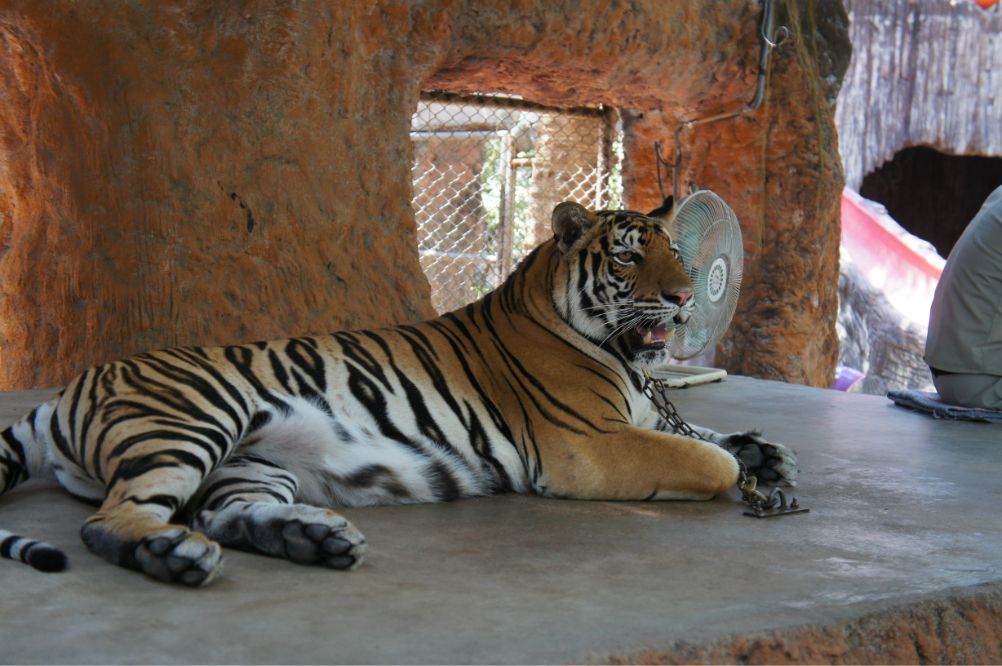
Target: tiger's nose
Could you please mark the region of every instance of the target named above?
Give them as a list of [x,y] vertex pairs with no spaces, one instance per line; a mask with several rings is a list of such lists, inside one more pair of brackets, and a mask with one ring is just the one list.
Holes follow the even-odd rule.
[[684,290],[665,295],[666,300],[679,306],[684,306],[687,301],[691,298],[694,292],[693,290]]

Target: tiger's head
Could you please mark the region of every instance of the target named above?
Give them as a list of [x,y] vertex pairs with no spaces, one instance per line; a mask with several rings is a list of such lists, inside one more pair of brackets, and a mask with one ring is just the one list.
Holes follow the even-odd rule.
[[669,323],[680,324],[688,320],[695,306],[693,285],[686,273],[678,247],[664,224],[673,210],[673,197],[669,196],[661,206],[647,215],[629,211],[589,211],[575,202],[560,203],[552,213],[552,226],[560,258],[552,293],[557,312],[572,328],[596,344],[615,351],[639,368],[662,365],[671,359],[665,345],[674,332]]

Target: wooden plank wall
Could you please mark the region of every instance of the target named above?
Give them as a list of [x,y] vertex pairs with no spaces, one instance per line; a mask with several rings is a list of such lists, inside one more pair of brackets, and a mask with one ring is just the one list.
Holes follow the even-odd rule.
[[853,56],[839,97],[835,116],[847,185],[858,191],[865,174],[893,158],[894,153],[908,146],[925,145],[946,153],[1002,156],[1002,2],[985,11],[969,1],[925,0],[902,2],[895,0],[844,0],[849,14]]

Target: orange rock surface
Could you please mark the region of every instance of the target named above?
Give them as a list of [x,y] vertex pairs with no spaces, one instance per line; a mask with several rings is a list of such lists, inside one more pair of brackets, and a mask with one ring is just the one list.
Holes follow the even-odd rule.
[[[600,102],[648,114],[635,123],[628,191],[632,208],[648,205],[653,181],[650,141],[669,135],[679,114],[746,101],[757,71],[759,6],[747,0],[706,3],[642,1],[379,0],[293,3],[277,0],[219,3],[203,0],[109,2],[100,0],[0,0],[0,389],[59,386],[84,368],[143,350],[179,345],[231,343],[413,321],[433,314],[417,253],[410,169],[409,121],[420,89],[497,90],[560,106]],[[746,233],[746,286],[736,324],[721,349],[728,368],[750,374],[823,385],[830,380],[837,353],[835,320],[840,171],[827,103],[812,103],[804,42],[785,46],[772,71],[769,104],[750,118],[686,132],[686,177],[715,190],[735,206]]]
[[858,618],[704,641],[681,641],[663,649],[654,649],[626,657],[616,656],[609,658],[609,663],[618,664],[976,664],[996,664],[1002,661],[1002,593],[997,585],[988,584],[969,588],[937,598],[863,615]]

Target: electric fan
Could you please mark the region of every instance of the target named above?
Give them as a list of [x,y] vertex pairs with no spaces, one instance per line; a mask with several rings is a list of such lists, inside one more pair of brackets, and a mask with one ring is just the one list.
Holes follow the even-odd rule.
[[[740,226],[734,212],[719,196],[707,190],[693,192],[677,205],[668,226],[679,247],[686,270],[694,286],[695,310],[686,323],[674,325],[674,334],[668,341],[668,351],[676,360],[686,360],[699,356],[705,349],[714,347],[727,330],[736,308],[743,271],[743,246]],[[668,376],[666,384],[680,386],[715,381],[725,376],[726,371],[692,366],[670,365],[667,369],[668,375],[683,375],[674,379]]]

